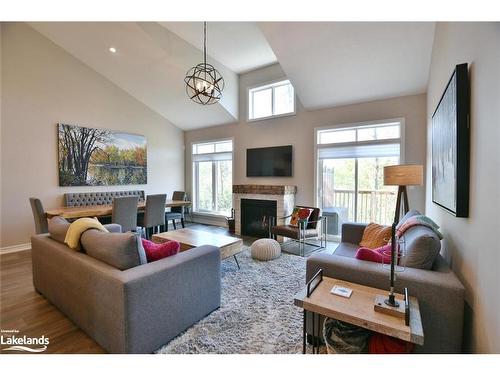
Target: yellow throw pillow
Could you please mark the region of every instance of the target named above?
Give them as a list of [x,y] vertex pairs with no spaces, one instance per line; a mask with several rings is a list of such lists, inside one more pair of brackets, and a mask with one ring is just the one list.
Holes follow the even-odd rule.
[[80,237],[86,230],[91,229],[97,229],[103,232],[110,232],[95,218],[81,218],[71,223],[67,231],[66,236],[64,241],[71,249],[80,250]]
[[359,245],[362,247],[373,249],[386,245],[390,241],[391,235],[391,226],[385,226],[374,223],[369,223],[366,227],[364,231],[362,239]]

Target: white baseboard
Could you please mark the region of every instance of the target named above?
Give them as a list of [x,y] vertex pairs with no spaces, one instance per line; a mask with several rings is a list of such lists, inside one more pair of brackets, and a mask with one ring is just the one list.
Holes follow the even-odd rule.
[[17,252],[28,250],[32,249],[31,248],[31,243],[24,243],[26,244],[22,244],[4,247],[0,248],[0,255]]

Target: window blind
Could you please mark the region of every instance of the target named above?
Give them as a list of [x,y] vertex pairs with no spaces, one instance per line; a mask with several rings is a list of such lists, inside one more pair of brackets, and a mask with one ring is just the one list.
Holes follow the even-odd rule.
[[383,143],[381,144],[372,144],[360,145],[362,144],[344,146],[346,145],[318,145],[318,155],[319,159],[339,159],[352,158],[375,157],[383,157],[400,156],[400,143]]

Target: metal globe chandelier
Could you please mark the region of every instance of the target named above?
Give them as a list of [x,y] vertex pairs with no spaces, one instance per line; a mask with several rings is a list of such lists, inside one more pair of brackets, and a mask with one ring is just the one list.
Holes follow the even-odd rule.
[[188,70],[184,81],[186,85],[186,92],[189,98],[199,104],[206,105],[216,104],[221,99],[224,86],[224,82],[223,78],[213,65],[207,63],[206,55],[206,22],[204,22],[204,28],[203,33],[204,37],[203,46],[203,62]]

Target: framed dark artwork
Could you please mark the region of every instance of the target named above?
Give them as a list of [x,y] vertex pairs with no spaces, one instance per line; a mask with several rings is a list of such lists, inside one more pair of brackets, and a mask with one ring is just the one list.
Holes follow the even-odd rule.
[[469,209],[469,174],[470,144],[469,113],[469,92],[468,65],[466,63],[457,65],[449,81],[432,117],[432,201],[457,217],[468,217]]
[[147,184],[147,150],[146,139],[143,135],[139,135],[113,131],[104,129],[90,128],[58,123],[58,154],[59,186],[85,186]]

